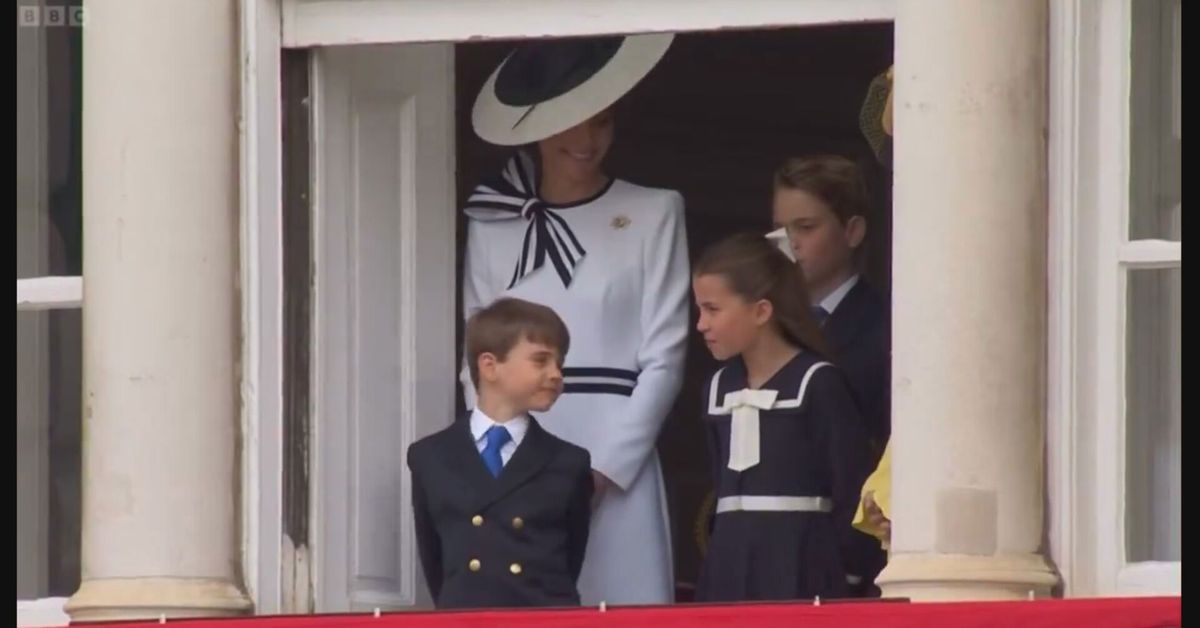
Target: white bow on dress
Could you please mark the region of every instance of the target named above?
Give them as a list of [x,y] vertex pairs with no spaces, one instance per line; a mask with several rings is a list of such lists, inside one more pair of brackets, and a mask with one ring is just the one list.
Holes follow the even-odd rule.
[[760,460],[760,448],[759,411],[771,409],[778,394],[775,390],[742,389],[744,390],[727,393],[723,405],[732,410],[730,449],[728,468],[740,473],[758,464]]

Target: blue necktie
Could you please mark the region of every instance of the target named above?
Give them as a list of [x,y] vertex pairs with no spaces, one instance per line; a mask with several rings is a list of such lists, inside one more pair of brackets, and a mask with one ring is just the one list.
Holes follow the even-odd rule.
[[818,305],[816,306],[812,306],[812,312],[815,319],[819,326],[822,326],[829,316],[829,314],[822,306]]
[[501,455],[501,448],[511,440],[511,435],[506,428],[500,425],[494,425],[485,432],[486,443],[481,455],[486,466],[493,476],[497,478],[503,466],[503,461]]

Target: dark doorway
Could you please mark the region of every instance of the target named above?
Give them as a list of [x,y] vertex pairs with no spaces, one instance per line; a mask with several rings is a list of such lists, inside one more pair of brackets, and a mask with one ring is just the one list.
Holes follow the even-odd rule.
[[[870,282],[890,297],[891,177],[878,164],[859,127],[859,114],[871,80],[892,64],[893,30],[891,22],[757,31],[683,34],[677,37],[665,58],[619,107],[615,143],[607,161],[609,174],[638,184],[679,190],[685,196],[689,244],[692,260],[710,244],[731,232],[749,230],[765,233],[771,230],[771,184],[773,171],[786,157],[818,152],[838,153],[859,162],[867,175],[875,208],[869,222],[865,275]],[[659,445],[670,502],[678,599],[688,601],[702,552],[704,503],[711,486],[705,440],[699,422],[702,380],[717,366],[696,334],[691,335],[684,386],[660,436]],[[475,93],[512,46],[511,41],[459,45],[456,49],[458,191],[460,204],[478,180],[497,171],[511,152],[476,139],[469,123]],[[460,219],[459,248],[460,271],[464,221]]]

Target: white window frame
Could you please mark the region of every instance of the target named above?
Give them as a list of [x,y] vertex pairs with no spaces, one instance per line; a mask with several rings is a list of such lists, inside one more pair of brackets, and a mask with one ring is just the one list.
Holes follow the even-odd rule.
[[[17,280],[17,311],[43,311],[81,309],[83,301],[82,276],[45,276]],[[56,626],[67,625],[68,617],[64,609],[68,598],[60,597],[48,597],[33,599],[17,599],[16,626]]]
[[61,309],[78,309],[82,307],[83,291],[82,276],[45,276],[17,280],[17,311],[41,311]]
[[69,618],[64,609],[68,598],[60,597],[34,599],[32,600],[17,600],[17,611],[16,626],[21,627],[25,626],[43,628],[51,626],[68,626]]
[[1128,240],[1130,151],[1131,21],[1130,0],[1060,0],[1051,3],[1050,226],[1050,290],[1048,368],[1048,478],[1051,555],[1064,578],[1065,592],[1069,596],[1180,594],[1181,562],[1126,562],[1125,435],[1127,276],[1132,269],[1181,268],[1181,241]]
[[677,0],[439,0],[282,0],[282,38],[284,47],[299,47],[382,43],[465,42],[474,40],[580,36],[623,33],[706,31],[765,28],[891,20],[895,18],[895,0],[688,0],[684,11]]
[[[17,279],[17,311],[45,311],[78,309],[82,307],[83,293],[82,276],[37,276]],[[66,625],[68,620],[64,607],[67,599],[59,596],[33,599],[17,599],[17,614],[16,625],[21,626],[37,626]],[[42,212],[46,207],[46,187],[45,158],[43,154],[35,166],[40,189],[37,211]],[[34,229],[36,242],[44,241],[48,232],[48,222],[43,215],[38,215]],[[46,120],[39,116],[38,125],[39,141],[44,141]],[[38,83],[41,90],[45,89],[45,77],[39,69]],[[44,54],[44,38],[38,37],[39,54]],[[46,258],[42,256],[36,266],[45,269]],[[22,220],[20,214],[23,208],[17,206],[19,231]],[[45,333],[46,327],[42,326],[40,333]],[[46,389],[42,389],[38,394],[42,395]],[[39,97],[45,98],[44,90]]]
[[[45,276],[17,280],[17,311],[43,311],[81,309],[83,302],[83,284],[81,276]],[[44,626],[67,625],[68,617],[65,611],[66,597],[50,597],[30,600],[18,599],[16,626]]]
[[239,0],[239,44],[241,53],[239,143],[239,274],[242,288],[241,311],[242,334],[241,429],[242,438],[241,555],[245,586],[258,614],[276,614],[297,608],[284,585],[284,539],[282,515],[283,333],[282,308],[283,300],[282,215],[281,10],[282,0]]
[[[1098,490],[1098,505],[1102,510],[1097,520],[1100,533],[1099,561],[1100,575],[1114,594],[1179,594],[1181,589],[1181,561],[1128,563],[1125,527],[1126,445],[1127,284],[1130,271],[1142,269],[1181,268],[1181,243],[1150,239],[1131,241],[1128,237],[1130,218],[1129,188],[1131,148],[1131,34],[1132,14],[1130,0],[1107,0],[1103,9],[1102,37],[1115,45],[1102,45],[1102,56],[1116,56],[1101,61],[1101,67],[1121,69],[1115,80],[1103,82],[1100,110],[1111,117],[1105,120],[1104,145],[1100,152],[1100,161],[1120,176],[1104,177],[1101,184],[1111,188],[1101,195],[1106,205],[1099,217],[1100,242],[1097,248],[1098,290],[1101,324],[1097,338],[1100,355],[1110,357],[1100,361],[1101,372],[1100,385],[1092,392],[1098,396],[1099,441],[1100,462],[1095,476],[1102,486],[1110,482],[1113,490]],[[1117,464],[1107,465],[1104,457],[1112,455]]]

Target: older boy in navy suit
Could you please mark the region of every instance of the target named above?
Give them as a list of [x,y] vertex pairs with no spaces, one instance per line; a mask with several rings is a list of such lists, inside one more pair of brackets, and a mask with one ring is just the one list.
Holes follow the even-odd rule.
[[475,314],[466,325],[466,349],[471,375],[479,395],[476,409],[446,429],[414,443],[408,450],[408,464],[412,474],[412,497],[419,554],[429,589],[438,608],[568,606],[581,603],[576,586],[587,543],[593,485],[589,452],[547,433],[528,412],[548,410],[562,391],[561,366],[569,345],[569,334],[562,320],[550,308],[516,299],[501,299]]
[[[890,331],[889,304],[858,274],[858,253],[867,232],[866,215],[869,206],[865,183],[856,164],[840,156],[822,155],[790,159],[776,172],[773,209],[775,224],[785,228],[794,256],[802,268],[816,318],[821,323],[834,362],[847,374],[868,430],[873,450],[869,471],[875,467],[890,435]],[[852,574],[851,590],[859,597],[874,596],[873,581],[886,562],[886,555],[874,538],[854,530],[849,537],[846,560],[848,573]]]

